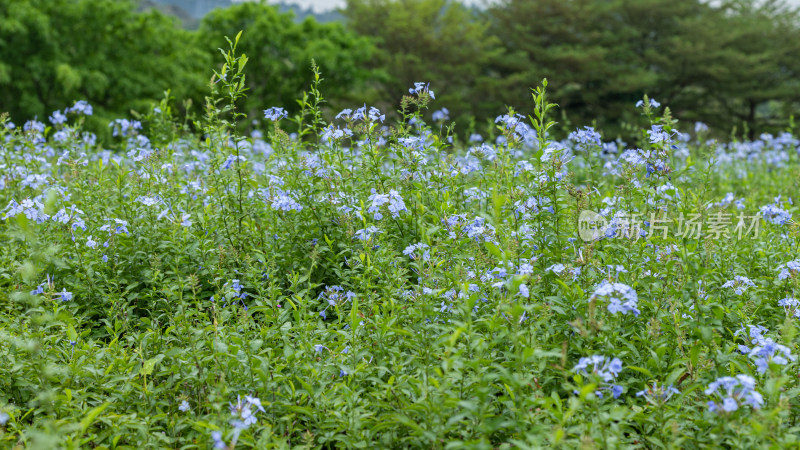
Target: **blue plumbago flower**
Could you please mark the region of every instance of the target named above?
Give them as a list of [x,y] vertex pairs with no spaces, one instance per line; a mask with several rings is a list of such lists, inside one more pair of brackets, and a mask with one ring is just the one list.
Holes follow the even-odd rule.
[[90,235],[87,239],[86,246],[93,249],[96,248],[97,244],[96,240],[95,242],[92,236]]
[[709,204],[707,208],[708,209],[715,207],[725,208],[726,207],[736,200],[735,194],[731,192],[729,192],[723,198],[720,202]]
[[352,116],[353,110],[349,108],[346,108],[339,112],[335,117],[335,119],[346,118],[344,119],[348,119]]
[[93,108],[88,102],[84,100],[80,100],[75,103],[72,107],[66,109],[64,113],[75,113],[81,115],[91,116],[93,113]]
[[640,313],[637,307],[638,303],[638,296],[635,290],[631,287],[623,283],[616,282],[612,283],[607,280],[604,280],[594,288],[596,289],[588,301],[591,301],[599,297],[604,298],[609,301],[608,307],[608,311],[613,314],[620,312],[624,314],[632,313],[637,317]]
[[534,272],[534,268],[531,264],[527,263],[522,263],[519,267],[517,273],[521,275],[526,275],[531,274]]
[[[653,99],[649,99],[649,105],[654,108],[657,108],[661,106],[661,104],[655,100]],[[645,103],[644,100],[639,100],[635,105],[636,108],[644,107]]]
[[247,395],[246,395],[245,399],[249,404],[249,405],[254,407],[259,411],[263,413],[265,413],[266,412],[261,403],[259,398]]
[[317,353],[322,353],[324,349],[326,349],[327,348],[323,345],[321,344],[318,344],[314,345],[314,348]]
[[415,82],[414,87],[409,89],[409,94],[415,94],[421,96],[426,93],[433,99],[435,100],[435,96],[433,91],[429,89],[429,83],[423,82]]
[[246,158],[243,156],[236,156],[231,154],[228,157],[223,163],[220,167],[224,170],[230,169],[230,168],[237,159],[240,161],[245,162]]
[[301,211],[304,207],[300,204],[286,192],[281,190],[277,190],[272,198],[271,205],[272,209],[282,211]]
[[494,161],[497,156],[497,152],[496,148],[491,145],[483,143],[479,146],[472,147],[467,151],[467,156],[474,155],[478,158],[488,161]]
[[264,115],[266,119],[276,122],[288,116],[288,114],[284,108],[278,107],[272,107],[264,111]]
[[432,115],[432,119],[436,122],[445,120],[449,120],[450,116],[449,117],[450,111],[446,108],[442,108],[442,109],[435,111]]
[[549,267],[545,269],[545,272],[551,271],[556,274],[560,274],[565,270],[565,266],[560,263],[556,263],[558,264],[554,264]]
[[[528,124],[524,122],[524,116],[519,114],[511,115],[500,115],[495,119],[495,123],[503,123],[506,130],[511,130],[514,134],[514,138],[518,140],[528,148],[533,148],[536,142],[537,136],[536,131]],[[499,145],[503,145],[507,144],[507,140],[505,136],[498,136],[495,142]]]
[[[574,159],[571,150],[561,143],[557,142],[550,142],[545,145],[542,155],[539,159],[543,162],[549,162],[553,160],[559,161],[566,165]],[[565,175],[565,173],[556,173],[555,175],[556,179],[561,180]]]
[[[244,402],[237,395],[237,403],[230,405],[231,414],[236,417],[231,421],[231,425],[238,430],[243,430],[249,428],[250,425],[255,424],[257,420],[255,416],[258,411],[265,412],[259,399],[251,396],[246,396]],[[255,411],[252,409],[255,407]]]
[[182,226],[187,228],[192,226],[193,222],[190,220],[191,216],[190,214],[183,214],[181,220],[181,226]]
[[699,122],[695,122],[694,129],[695,133],[699,134],[707,132],[709,129],[708,125],[704,124],[706,123],[701,122],[697,121]]
[[650,141],[650,143],[655,144],[662,143],[669,144],[672,142],[672,138],[675,134],[674,130],[670,133],[664,130],[662,125],[652,125],[650,130],[647,131]]
[[519,287],[519,295],[525,298],[529,298],[530,292],[529,294],[529,289],[526,284],[520,284]]
[[486,219],[477,216],[473,221],[468,223],[463,226],[463,230],[469,238],[475,240],[476,242],[482,240],[485,242],[494,242],[495,228],[490,224],[486,223]]
[[[589,374],[598,376],[606,383],[610,383],[614,381],[623,368],[621,360],[616,357],[612,359],[601,355],[595,355],[593,356],[580,358],[578,364],[574,366],[572,370],[585,375]],[[612,385],[602,387],[599,389],[610,389],[615,400],[625,391],[622,386],[611,384]],[[602,393],[598,390],[597,395],[601,398],[603,397]]]
[[124,137],[136,134],[136,131],[141,130],[142,126],[140,122],[135,120],[132,121],[127,119],[116,119],[108,125],[113,129],[112,134],[115,137],[119,136]]
[[[735,332],[734,336],[744,335],[745,342],[749,339],[750,344],[759,344],[765,341],[765,336],[763,335],[769,331],[765,327],[758,325],[751,325],[746,328],[743,324],[740,329]],[[743,345],[739,345],[739,349],[744,355],[752,351],[750,347]]]
[[580,373],[587,374],[587,369],[591,366],[591,368],[588,373],[595,374],[597,375],[606,382],[610,382],[614,380],[622,369],[623,369],[621,360],[618,358],[609,359],[608,357],[600,355],[595,355],[593,356],[580,358],[578,363],[572,370]]
[[501,280],[501,285],[503,284],[502,282],[508,275],[508,270],[502,267],[495,267],[484,274],[480,277],[481,281],[485,282],[491,280]]
[[786,297],[786,298],[779,300],[778,303],[779,306],[783,306],[787,314],[787,315],[791,315],[797,318],[800,318],[800,301],[792,297]]
[[791,354],[791,350],[787,347],[783,345],[775,343],[771,338],[765,338],[749,352],[749,357],[754,360],[757,367],[758,372],[763,374],[767,371],[770,362],[780,365],[785,365],[792,361],[796,358]]
[[33,131],[39,134],[43,134],[46,128],[45,124],[36,120],[28,120],[23,126],[23,131]]
[[227,449],[227,445],[222,439],[222,433],[219,431],[212,431],[211,434],[212,439],[214,442],[214,449],[222,450]]
[[183,412],[186,412],[190,410],[190,405],[188,401],[187,400],[183,400],[180,404],[178,409]]
[[381,232],[377,227],[373,226],[368,226],[367,228],[361,229],[355,232],[354,238],[365,242],[370,241],[373,237],[373,235]]
[[326,286],[324,291],[320,292],[318,299],[322,299],[326,300],[327,304],[324,310],[319,313],[323,320],[327,318],[326,310],[330,307],[335,307],[339,302],[351,301],[357,295],[351,291],[346,291],[340,286],[334,285],[332,286]]
[[374,220],[380,220],[383,216],[379,211],[381,206],[386,205],[393,218],[399,217],[399,213],[407,210],[402,197],[397,190],[392,190],[387,194],[380,194],[375,191],[375,189],[372,189],[372,194],[367,199],[372,202],[371,206],[366,211],[373,213]]
[[[403,254],[407,256],[412,259],[416,259],[420,258],[424,261],[427,262],[430,258],[429,246],[423,243],[419,243],[410,245],[403,250]],[[418,250],[423,250],[420,257],[414,253]]]
[[108,256],[104,254],[102,257],[102,260],[107,263],[108,261]]
[[627,273],[629,272],[625,269],[623,265],[607,265],[606,268],[607,268],[609,272],[613,272],[613,274],[617,276],[621,273]]
[[54,125],[59,125],[65,123],[67,119],[66,115],[60,111],[57,110],[53,112],[53,113],[49,118],[50,122]]
[[726,376],[719,378],[710,384],[705,391],[705,395],[715,397],[720,403],[710,400],[708,404],[710,411],[715,412],[722,411],[728,413],[736,411],[743,404],[747,404],[756,409],[760,408],[763,404],[763,398],[761,394],[755,390],[755,379],[747,375],[740,374],[735,377]]
[[582,145],[586,146],[593,145],[600,146],[602,142],[600,133],[596,131],[593,127],[586,126],[582,129],[578,129],[570,133],[568,137],[569,140]]
[[626,150],[620,155],[618,160],[626,163],[636,167],[644,166],[647,162],[651,155],[650,151],[645,151],[641,149],[630,149]]
[[[123,220],[114,218],[114,219],[108,218],[110,219],[104,219],[108,222],[113,222],[117,225],[112,228],[112,224],[108,223],[100,227],[99,230],[109,232],[109,234],[129,234],[129,230],[127,228],[128,222]],[[107,242],[103,245],[108,248]],[[151,199],[150,196],[146,198]]]
[[[683,313],[682,312],[681,317],[685,319],[690,319],[691,321],[695,317],[688,313]],[[694,313],[695,311],[694,305],[691,305],[688,309],[688,310],[690,313]]]
[[73,296],[74,295],[70,292],[66,291],[65,287],[60,294],[61,300],[62,301],[64,302],[72,300]]
[[648,387],[645,389],[636,393],[636,397],[644,397],[650,404],[656,404],[667,401],[675,394],[681,394],[673,385],[666,386],[663,384],[660,385],[654,381],[652,387]]
[[468,141],[472,143],[481,142],[484,140],[482,136],[480,134],[474,133],[470,135]]
[[353,133],[350,129],[346,127],[342,128],[335,127],[332,125],[330,125],[324,129],[321,136],[322,140],[330,142],[337,141],[346,137],[349,137],[353,135]]
[[337,118],[344,113],[346,112],[348,113],[343,115],[347,119],[358,120],[372,122],[378,122],[376,121],[384,122],[385,118],[385,114],[381,114],[380,109],[373,107],[369,107],[369,111],[365,105],[359,108],[351,115],[352,110],[343,110],[337,117]]
[[152,206],[163,202],[162,201],[159,197],[141,196],[137,197],[136,201],[146,206]]
[[741,295],[750,287],[755,287],[756,285],[748,278],[744,276],[735,276],[733,280],[729,280],[721,286],[724,288],[734,288],[736,294]]
[[7,413],[0,411],[0,425],[5,425],[8,421],[10,418],[10,417]]
[[787,222],[791,221],[792,215],[791,213],[783,209],[777,204],[769,204],[761,207],[760,213],[765,220],[773,224],[780,225],[786,224]]
[[797,276],[800,271],[800,258],[781,265],[776,269],[780,271],[778,276],[778,280],[785,280],[791,277]]
[[[39,223],[43,223],[51,218],[44,211],[44,205],[37,199],[26,199],[19,203],[13,200],[11,200],[5,209],[6,213],[2,220],[13,217],[19,214],[24,214],[28,219]],[[67,216],[67,222],[70,220]]]
[[30,292],[30,295],[36,295],[40,294],[44,292],[44,287],[48,284],[46,283],[42,283],[35,289]]

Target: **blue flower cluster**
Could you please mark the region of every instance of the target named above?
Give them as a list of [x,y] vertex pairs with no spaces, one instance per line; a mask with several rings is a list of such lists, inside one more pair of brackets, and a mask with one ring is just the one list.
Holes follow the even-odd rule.
[[755,390],[755,379],[747,375],[740,374],[735,377],[726,376],[720,378],[709,384],[704,394],[711,397],[715,400],[708,400],[709,411],[730,413],[736,411],[743,405],[748,405],[755,409],[760,408],[763,404],[763,398],[761,394]]
[[641,313],[637,307],[638,303],[638,296],[634,288],[623,283],[615,282],[611,282],[604,280],[596,286],[594,292],[588,301],[600,298],[606,299],[609,303],[607,308],[609,312],[613,314],[620,313],[624,314],[633,313],[636,317]]
[[[612,383],[623,369],[622,363],[619,358],[610,358],[600,355],[595,355],[588,357],[582,357],[572,370],[585,375],[594,375],[598,377],[605,383]],[[610,384],[609,386],[601,387],[601,389],[607,389],[611,390],[613,397],[618,398],[624,391],[624,387],[614,384]],[[602,398],[602,393],[597,391],[597,395]]]

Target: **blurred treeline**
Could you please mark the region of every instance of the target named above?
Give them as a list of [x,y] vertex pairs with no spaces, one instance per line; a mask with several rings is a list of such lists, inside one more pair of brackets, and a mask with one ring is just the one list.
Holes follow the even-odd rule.
[[400,99],[416,81],[427,81],[436,95],[435,109],[446,107],[463,132],[482,127],[509,107],[527,115],[531,108],[530,89],[547,77],[552,100],[560,105],[561,123],[568,127],[595,123],[621,135],[637,117],[632,105],[646,94],[669,107],[685,125],[701,120],[720,133],[754,134],[787,128],[800,102],[800,15],[783,1],[613,0],[502,0],[474,9],[450,0],[349,0],[343,12],[347,22],[321,24],[309,18],[299,23],[266,3],[248,2],[217,10],[204,17],[195,31],[184,30],[176,19],[153,10],[141,12],[135,0],[0,0],[0,111],[7,111],[15,121],[46,117],[82,98],[94,105],[96,126],[134,111],[144,112],[168,90],[179,108],[189,116],[202,114],[212,69],[222,64],[218,48],[228,46],[224,38],[244,30],[239,49],[250,58],[245,72],[250,95],[242,106],[253,120],[262,120],[261,110],[277,105],[296,112],[299,98],[310,82],[312,57],[323,71],[323,90],[331,116],[343,108],[373,103],[387,111],[397,110]]

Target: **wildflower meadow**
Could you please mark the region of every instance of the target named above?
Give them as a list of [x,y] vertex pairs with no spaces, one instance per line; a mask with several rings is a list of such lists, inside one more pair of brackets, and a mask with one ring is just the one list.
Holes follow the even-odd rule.
[[799,230],[800,144],[792,127],[751,140],[714,136],[704,124],[680,121],[667,105],[646,97],[627,106],[639,121],[626,140],[585,123],[565,127],[543,81],[531,91],[527,109],[500,111],[492,126],[464,130],[453,127],[448,110],[437,107],[437,85],[415,82],[392,111],[361,104],[325,115],[325,74],[316,69],[294,115],[283,105],[266,104],[257,118],[239,109],[247,94],[243,71],[249,57],[237,52],[235,37],[213,77],[202,116],[181,121],[169,96],[144,112],[109,122],[109,141],[102,141],[84,127],[94,108],[81,99],[47,117],[16,124],[3,115],[0,126],[0,448],[194,449],[299,448],[795,448],[799,446],[800,240]]

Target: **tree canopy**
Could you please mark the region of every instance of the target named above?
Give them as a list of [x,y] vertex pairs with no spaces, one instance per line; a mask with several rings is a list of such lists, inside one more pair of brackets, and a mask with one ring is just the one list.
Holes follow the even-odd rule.
[[14,117],[21,120],[38,116],[41,120],[55,110],[64,108],[81,99],[88,100],[100,116],[125,114],[131,109],[141,108],[162,97],[165,90],[171,89],[178,98],[198,97],[202,93],[210,60],[207,54],[184,43],[191,39],[189,33],[176,26],[174,19],[155,12],[136,13],[133,2],[113,0],[0,0],[0,105]]
[[200,47],[206,53],[219,55],[218,49],[225,46],[225,36],[234,37],[239,31],[243,32],[238,50],[250,57],[245,72],[249,88],[246,110],[255,116],[256,112],[274,106],[284,107],[291,112],[297,110],[297,98],[308,86],[312,77],[311,65],[313,60],[319,67],[325,80],[323,86],[325,96],[335,103],[342,103],[347,100],[360,98],[353,91],[354,86],[360,85],[373,75],[366,67],[375,50],[370,40],[345,29],[341,23],[320,23],[309,17],[301,23],[295,23],[291,14],[279,13],[278,9],[263,2],[244,2],[225,9],[216,9],[203,19],[196,36]]
[[434,109],[449,108],[452,119],[489,121],[510,107],[523,112],[529,108],[530,89],[547,77],[552,95],[568,124],[597,123],[616,133],[636,119],[630,106],[646,94],[668,106],[684,121],[704,121],[722,133],[775,131],[785,128],[800,104],[800,15],[783,0],[728,0],[716,2],[693,0],[501,0],[481,9],[468,7],[454,0],[347,0],[344,23],[320,23],[310,17],[300,22],[263,1],[238,3],[209,12],[195,31],[183,30],[178,21],[155,10],[139,11],[144,3],[127,0],[0,0],[0,106],[16,120],[42,118],[79,100],[88,100],[105,119],[145,109],[169,88],[176,99],[202,103],[214,65],[223,61],[218,49],[226,47],[225,38],[244,32],[238,49],[250,57],[245,73],[249,95],[242,109],[255,119],[263,109],[276,105],[296,112],[298,99],[312,81],[311,62],[316,61],[324,77],[323,92],[330,105],[329,114],[367,101],[392,112],[414,82],[428,82],[437,95]]

